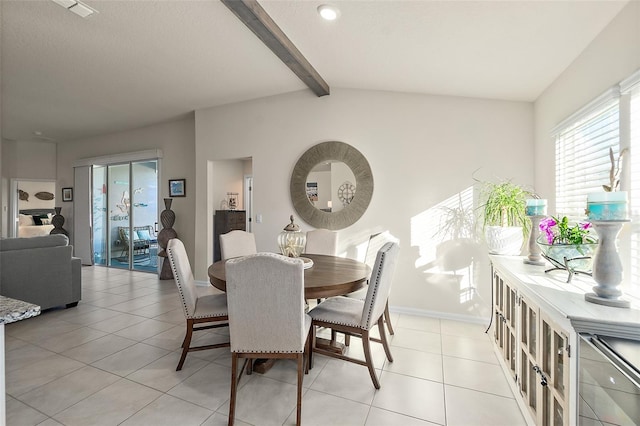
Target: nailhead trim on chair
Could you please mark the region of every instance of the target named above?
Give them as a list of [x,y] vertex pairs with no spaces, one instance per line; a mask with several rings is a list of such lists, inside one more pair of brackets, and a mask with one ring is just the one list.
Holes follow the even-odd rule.
[[[375,278],[375,283],[373,289],[373,294],[372,300],[376,300],[376,294],[378,289],[377,285],[381,277],[381,271],[384,270],[384,265],[386,261],[386,255],[387,251],[391,249],[394,246],[390,245],[388,246],[386,251],[380,250],[381,260],[380,266],[377,271],[378,272]],[[370,304],[366,322],[365,327],[361,327],[364,329],[369,329],[373,326],[370,326],[373,304]],[[386,243],[386,245],[390,243]]]
[[[174,278],[174,279],[180,283],[180,285],[177,285],[180,296],[182,303],[184,312],[187,319],[196,319],[214,317],[220,317],[227,315],[224,313],[216,314],[202,315],[194,316],[189,314],[187,305],[186,304],[186,300],[184,294],[182,290],[182,285],[185,285],[180,279],[174,264],[172,258],[170,258],[170,264]],[[171,249],[167,248],[167,251],[172,251]]]

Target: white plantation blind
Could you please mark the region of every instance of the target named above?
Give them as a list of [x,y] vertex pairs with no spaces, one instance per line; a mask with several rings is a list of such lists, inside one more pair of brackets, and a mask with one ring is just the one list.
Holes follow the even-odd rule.
[[619,93],[615,90],[611,90],[586,106],[556,127],[554,132],[556,152],[556,215],[565,215],[575,220],[584,219],[587,197],[587,193],[602,191],[602,185],[608,183],[610,167],[609,148],[613,148],[616,159],[619,151]]
[[629,190],[631,223],[630,244],[629,254],[630,256],[630,276],[629,287],[625,290],[640,297],[640,185],[640,71],[621,83],[621,92],[625,94],[630,94],[630,130],[629,175],[630,181]]

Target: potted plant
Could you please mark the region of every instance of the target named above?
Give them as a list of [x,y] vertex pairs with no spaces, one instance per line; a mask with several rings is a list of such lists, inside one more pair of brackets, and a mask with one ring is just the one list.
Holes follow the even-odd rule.
[[510,181],[503,181],[498,183],[482,182],[481,198],[485,200],[481,207],[483,215],[483,229],[490,254],[513,255],[519,255],[525,238],[529,231],[529,222],[526,215],[526,199],[533,197],[533,193],[525,188]]

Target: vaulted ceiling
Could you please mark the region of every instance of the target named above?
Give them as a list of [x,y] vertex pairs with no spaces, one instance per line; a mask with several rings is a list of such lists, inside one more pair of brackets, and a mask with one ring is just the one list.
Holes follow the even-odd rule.
[[[177,118],[198,109],[309,88],[218,0],[127,1],[105,0],[84,2],[100,12],[84,20],[51,1],[1,0],[1,22],[2,134],[5,139],[64,141],[138,127]],[[627,1],[607,0],[522,1],[388,0],[331,0],[342,11],[338,21],[322,21],[316,11],[322,0],[260,0],[260,4],[332,88],[352,88],[533,102],[623,8]]]

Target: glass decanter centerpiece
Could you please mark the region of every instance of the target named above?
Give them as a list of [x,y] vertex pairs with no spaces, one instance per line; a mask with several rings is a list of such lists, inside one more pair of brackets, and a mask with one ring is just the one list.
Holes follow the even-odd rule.
[[293,214],[290,217],[290,222],[278,236],[278,244],[281,254],[288,257],[299,257],[304,250],[306,243],[306,233],[302,232],[297,224],[295,224]]

